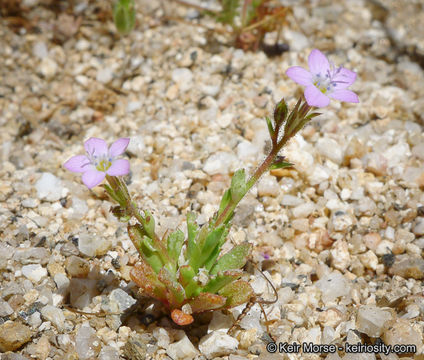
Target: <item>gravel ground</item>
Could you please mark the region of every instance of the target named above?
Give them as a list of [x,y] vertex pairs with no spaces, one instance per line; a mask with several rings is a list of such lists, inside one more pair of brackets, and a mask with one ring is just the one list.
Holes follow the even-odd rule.
[[[373,359],[424,359],[424,258],[424,85],[423,3],[418,0],[362,0],[282,1],[294,10],[281,36],[291,49],[277,58],[235,49],[225,34],[204,29],[218,26],[192,10],[166,3],[166,15],[181,16],[186,22],[162,22],[163,9],[158,1],[138,0],[137,28],[124,38],[116,34],[107,2],[89,1],[57,2],[45,0],[2,1],[0,29],[0,237],[0,351],[3,359],[179,359]],[[333,61],[359,73],[354,88],[360,98],[360,104],[333,103],[286,147],[284,154],[295,166],[294,170],[276,170],[266,175],[239,206],[231,233],[234,243],[249,241],[253,246],[252,259],[259,263],[278,291],[278,302],[266,307],[270,334],[256,303],[231,337],[225,333],[244,307],[199,316],[189,328],[178,328],[147,299],[139,297],[128,272],[139,258],[123,226],[109,213],[110,203],[99,186],[89,191],[76,175],[61,168],[66,159],[83,151],[83,141],[94,135],[111,142],[122,136],[132,137],[127,155],[131,163],[129,187],[140,206],[154,212],[161,233],[181,225],[188,210],[199,211],[199,223],[205,222],[215,211],[234,171],[242,166],[252,171],[265,155],[267,132],[264,118],[283,95],[291,105],[302,90],[283,73],[290,65],[306,66],[307,55],[313,47],[325,52]],[[334,354],[270,354],[265,347],[270,335],[278,342],[341,345]],[[416,353],[401,354],[347,353],[346,344],[415,345]],[[251,284],[257,293],[272,299],[272,291],[258,271],[251,270]],[[20,12],[12,7],[21,2]]]

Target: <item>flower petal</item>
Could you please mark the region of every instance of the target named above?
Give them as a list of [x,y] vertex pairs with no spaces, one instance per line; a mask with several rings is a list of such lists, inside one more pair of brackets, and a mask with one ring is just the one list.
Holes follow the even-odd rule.
[[106,173],[93,169],[87,170],[89,171],[84,172],[82,176],[82,180],[86,186],[90,189],[99,184],[102,182],[106,175]]
[[312,84],[312,75],[310,72],[303,68],[298,66],[293,66],[295,67],[291,67],[286,71],[286,75],[292,79],[292,80],[301,85],[307,86]]
[[108,149],[106,141],[102,139],[91,137],[91,138],[87,140],[84,144],[85,149],[90,156],[100,156],[107,155],[108,151]]
[[120,155],[125,152],[130,140],[129,138],[121,138],[117,140],[110,146],[109,150],[109,154],[112,158]]
[[324,107],[329,105],[330,99],[325,95],[316,87],[313,85],[309,85],[305,90],[304,94],[308,105],[313,106],[320,107]]
[[332,79],[332,83],[333,82],[337,83],[335,85],[337,89],[345,89],[349,86],[353,84],[356,79],[357,74],[354,72],[348,69],[341,67]]
[[336,90],[329,94],[330,97],[338,100],[346,102],[359,103],[359,99],[357,95],[352,91],[343,89],[341,90]]
[[124,159],[116,159],[118,160],[114,160],[112,164],[106,172],[108,175],[113,176],[121,176],[125,175],[129,173],[130,164],[128,160]]
[[311,72],[311,73],[315,75],[320,74],[324,76],[330,68],[329,62],[328,60],[322,52],[317,49],[313,49],[310,54],[308,58],[308,65]]
[[87,171],[87,165],[91,164],[90,163],[90,160],[84,155],[78,155],[72,157],[62,165],[68,170],[74,172],[83,172]]

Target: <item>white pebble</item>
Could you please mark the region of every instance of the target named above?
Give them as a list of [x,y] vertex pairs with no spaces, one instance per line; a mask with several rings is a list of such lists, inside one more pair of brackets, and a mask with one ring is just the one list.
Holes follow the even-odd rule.
[[233,154],[225,152],[218,152],[218,153],[211,155],[206,161],[204,165],[203,170],[210,175],[221,174],[227,174],[233,162],[236,162],[236,158]]
[[371,305],[361,306],[358,312],[357,317],[357,330],[361,332],[366,334],[371,337],[378,337],[382,334],[384,325],[386,322],[392,319],[392,316],[389,310],[384,310],[376,306]]
[[238,345],[238,341],[234,338],[228,335],[221,332],[213,332],[203,337],[202,337],[199,343],[199,351],[209,359],[212,359],[219,356],[223,356],[232,353],[237,350]]
[[129,295],[123,290],[118,288],[112,291],[109,296],[110,297],[110,301],[113,302],[117,303],[120,311],[125,311],[133,306],[137,301]]
[[37,283],[43,278],[47,276],[47,270],[44,268],[39,264],[29,264],[31,265],[26,265],[22,267],[22,274],[27,278],[33,282]]
[[63,188],[61,180],[52,174],[50,173],[43,173],[42,175],[36,183],[35,187],[37,191],[38,198],[41,200],[46,200],[52,202],[56,201],[65,196],[67,192],[67,189]]
[[335,271],[321,278],[315,285],[317,287],[322,291],[322,301],[325,303],[332,301],[341,296],[347,296],[350,291],[350,286],[348,282],[343,275]]
[[113,77],[113,73],[112,69],[106,67],[104,68],[100,68],[97,72],[96,76],[96,80],[104,84],[105,84],[109,83],[112,79]]
[[48,55],[48,49],[46,44],[44,43],[46,42],[37,41],[39,42],[35,42],[33,46],[33,55],[41,59],[46,58]]
[[82,233],[79,237],[78,246],[79,251],[85,255],[92,257],[97,255],[101,255],[105,253],[109,250],[111,244],[110,240],[104,238],[100,236],[91,235],[86,233]]
[[309,216],[315,209],[315,204],[311,202],[308,202],[301,204],[292,209],[293,216],[296,218],[305,218]]
[[192,84],[193,75],[191,71],[187,68],[176,68],[178,69],[174,69],[171,76],[173,81],[177,84],[178,84],[179,88],[181,91],[185,91],[189,90]]
[[49,321],[61,332],[65,329],[64,324],[65,326],[65,317],[61,309],[51,305],[47,305],[41,309],[41,313],[44,318]]
[[40,73],[45,77],[45,78],[50,79],[56,75],[57,70],[58,66],[55,61],[47,57],[43,58],[39,66]]
[[316,145],[317,151],[324,157],[332,161],[337,164],[341,164],[343,157],[343,152],[340,145],[334,139],[326,138],[321,138],[317,141]]
[[87,322],[82,325],[79,329],[75,338],[75,348],[78,354],[79,359],[86,360],[96,357],[99,351],[100,341],[96,335],[95,331]]
[[197,350],[191,342],[186,335],[183,338],[177,342],[170,344],[166,350],[166,353],[173,359],[192,359],[198,355],[198,351]]

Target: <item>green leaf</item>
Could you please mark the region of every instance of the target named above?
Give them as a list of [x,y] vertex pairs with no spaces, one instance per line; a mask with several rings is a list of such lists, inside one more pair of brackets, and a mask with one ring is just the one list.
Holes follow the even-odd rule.
[[232,189],[227,189],[224,194],[221,200],[219,208],[218,214],[222,213],[231,200],[232,199],[231,190]]
[[135,5],[134,0],[118,0],[115,5],[113,11],[113,17],[115,25],[118,31],[122,34],[126,34],[130,32],[134,28],[136,15],[135,9]]
[[142,241],[140,245],[140,250],[143,255],[143,257],[147,263],[151,266],[156,273],[158,273],[164,265],[158,250],[154,247],[153,241],[150,237],[144,236]]
[[202,292],[216,293],[220,289],[233,281],[234,281],[241,277],[241,276],[243,272],[239,270],[233,270],[231,271],[226,271],[222,273],[219,273],[215,278],[211,279],[208,283],[202,290]]
[[222,296],[216,294],[208,293],[200,293],[199,295],[188,303],[191,307],[193,313],[217,309],[220,308],[226,304],[226,298]]
[[218,294],[227,298],[225,306],[227,308],[231,308],[240,305],[249,301],[254,296],[254,292],[250,284],[243,280],[237,280],[227,285],[219,291]]
[[181,230],[177,229],[177,230],[173,232],[168,236],[167,241],[167,250],[170,257],[172,259],[177,263],[178,263],[178,259],[180,255],[181,251],[184,241],[184,234]]
[[168,291],[167,296],[169,303],[170,308],[177,308],[181,305],[185,298],[185,293],[184,289],[181,284],[178,283],[173,277],[171,273],[164,267],[158,272],[158,278],[166,287]]
[[293,164],[289,162],[281,161],[279,162],[275,162],[270,166],[270,170],[277,169],[285,168],[289,168],[293,167],[294,164]]
[[103,186],[111,198],[121,205],[121,203],[118,197],[112,188],[107,184],[103,184]]
[[224,271],[234,269],[240,269],[245,265],[250,248],[250,244],[246,243],[237,246],[227,253],[220,258],[215,265],[211,270],[211,274],[214,275],[221,271]]
[[167,302],[166,295],[166,289],[164,285],[159,281],[157,275],[150,266],[146,263],[142,261],[141,263],[137,263],[130,271],[130,277],[140,288],[142,293],[147,296],[154,298],[163,302]]
[[201,288],[198,284],[194,279],[195,273],[191,266],[189,265],[185,265],[181,267],[180,267],[179,271],[180,273],[179,280],[180,284],[184,287],[186,295],[186,298],[190,298],[194,296],[196,296],[201,292]]
[[145,215],[143,224],[142,224],[144,228],[146,233],[149,237],[154,238],[155,236],[155,221],[153,215],[147,210],[145,210],[144,213]]
[[205,242],[203,246],[200,250],[201,257],[199,259],[198,264],[198,268],[202,267],[216,248],[220,248],[220,244],[222,244],[222,238],[225,233],[226,227],[225,225],[222,225],[217,228],[212,230],[207,236]]
[[246,181],[245,177],[246,177],[244,169],[238,169],[234,174],[231,181],[231,188],[230,186],[232,200],[235,202],[239,201],[246,193]]
[[273,127],[271,119],[269,117],[265,117],[265,118],[267,125],[269,133],[271,138],[273,138],[275,134],[275,131]]
[[237,15],[237,11],[239,6],[239,0],[221,0],[222,9],[220,13],[215,17],[217,21],[225,24],[234,25],[234,20]]
[[186,258],[189,262],[195,272],[197,272],[198,268],[198,264],[201,254],[198,246],[196,242],[196,238],[199,230],[199,228],[196,222],[196,217],[194,213],[187,213],[187,227],[188,231],[187,250]]
[[281,99],[279,103],[276,106],[274,112],[274,119],[275,123],[280,125],[283,124],[287,116],[288,112],[288,108],[287,104],[284,99]]

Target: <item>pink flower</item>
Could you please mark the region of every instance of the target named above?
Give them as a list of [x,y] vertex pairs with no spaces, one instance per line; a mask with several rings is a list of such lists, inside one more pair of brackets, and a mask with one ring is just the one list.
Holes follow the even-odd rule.
[[84,145],[86,151],[86,155],[76,155],[69,159],[63,166],[69,171],[82,173],[82,180],[86,186],[90,189],[99,184],[103,181],[106,175],[115,176],[120,176],[128,174],[129,170],[129,161],[125,159],[117,159],[115,158],[124,153],[129,143],[130,139],[128,138],[121,138],[114,142],[108,149],[107,144],[103,139],[95,138],[92,137],[85,142]]
[[356,78],[356,73],[343,67],[335,68],[333,64],[330,64],[325,55],[315,48],[311,52],[308,58],[308,64],[310,71],[298,66],[290,67],[286,72],[287,76],[299,84],[306,86],[304,94],[306,100],[309,106],[323,107],[327,106],[332,98],[342,101],[357,103],[359,102],[358,96],[353,92],[346,89],[353,84]]

